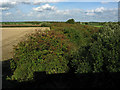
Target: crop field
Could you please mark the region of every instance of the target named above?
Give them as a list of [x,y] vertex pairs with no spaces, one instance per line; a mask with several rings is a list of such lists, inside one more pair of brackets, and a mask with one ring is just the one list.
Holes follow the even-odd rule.
[[16,45],[19,41],[24,40],[25,35],[28,34],[33,33],[36,31],[34,30],[39,30],[43,31],[47,29],[51,29],[48,27],[18,27],[20,28],[16,27],[13,27],[9,28],[2,28],[2,60],[7,60],[11,58],[12,58],[13,54],[12,51],[13,53],[13,45]]

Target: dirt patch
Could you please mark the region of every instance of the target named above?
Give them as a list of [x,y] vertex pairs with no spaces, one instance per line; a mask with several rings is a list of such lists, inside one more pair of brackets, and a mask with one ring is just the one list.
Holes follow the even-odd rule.
[[2,47],[1,46],[0,48],[2,48],[2,61],[4,60],[8,60],[8,59],[12,58],[13,54],[13,45],[15,45],[22,40],[24,40],[25,35],[28,34],[33,33],[37,30],[45,31],[46,30],[50,30],[50,28],[48,27],[21,27],[17,28],[19,27],[16,27],[12,28],[2,28],[2,41],[1,40],[0,43],[2,42]]

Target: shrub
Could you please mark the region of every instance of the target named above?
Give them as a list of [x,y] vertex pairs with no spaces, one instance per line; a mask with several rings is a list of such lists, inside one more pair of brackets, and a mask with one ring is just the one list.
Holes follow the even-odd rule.
[[112,72],[116,72],[120,71],[120,46],[119,48],[120,44],[120,28],[119,24],[115,24],[109,23],[111,24],[106,24],[103,29],[102,27],[99,34],[98,32],[97,44],[99,41],[99,45],[97,45],[101,48],[100,49],[96,51],[99,51],[101,53],[101,57],[99,58],[103,58],[103,68],[102,66],[103,70],[105,68],[107,71]]
[[86,60],[82,61],[80,59],[80,61],[75,73],[87,73],[91,72],[91,65],[90,67],[89,62],[85,61]]
[[41,27],[50,27],[50,23],[49,23],[43,22],[45,23],[41,23]]
[[46,32],[37,32],[34,34],[29,35],[26,40],[19,43],[18,44],[14,49],[14,53],[13,60],[11,60],[11,68],[13,72],[13,75],[11,77],[12,80],[25,81],[33,79],[33,73],[36,72],[44,71],[48,74],[59,73],[64,73],[68,71],[69,69],[68,65],[67,67],[68,62],[67,57],[69,54],[70,48],[69,44],[69,40],[62,34],[59,32],[52,31],[48,31]]
[[120,26],[117,24],[113,24],[109,23],[111,24],[107,24],[102,28],[100,29],[98,33],[97,33],[92,36],[94,40],[86,46],[84,46],[80,48],[79,49],[73,57],[75,58],[73,59],[71,65],[72,63],[72,65],[75,69],[77,73],[83,73],[90,72],[94,73],[99,72],[119,72],[120,70]]
[[[86,57],[87,53],[89,57],[89,53],[87,49],[88,47],[89,49],[89,43],[93,42],[94,41],[92,37],[91,37],[94,33],[98,32],[99,29],[91,26],[76,24],[60,23],[54,23],[51,28],[52,29],[54,29],[56,31],[62,31],[65,36],[69,39],[72,44],[72,46],[71,44],[72,48],[71,53],[70,53],[68,58],[69,62],[69,66],[73,73],[75,69],[75,71],[76,73],[81,72],[79,73],[87,72],[85,73],[90,72],[92,71],[92,67],[91,63],[87,61],[85,57]],[[84,67],[84,63],[86,66]],[[84,70],[82,69],[84,68],[85,69]],[[82,70],[84,71],[79,71]],[[82,58],[83,57],[85,58]],[[83,66],[80,66],[81,65]]]

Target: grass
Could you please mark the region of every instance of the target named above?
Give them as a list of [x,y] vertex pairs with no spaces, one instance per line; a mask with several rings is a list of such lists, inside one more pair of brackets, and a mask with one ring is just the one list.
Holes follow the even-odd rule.
[[102,26],[93,26],[96,27],[104,27]]
[[[90,26],[99,27],[97,28],[104,27],[102,25],[98,25],[90,24],[91,25],[87,24]],[[80,25],[87,25],[83,23],[83,24]]]

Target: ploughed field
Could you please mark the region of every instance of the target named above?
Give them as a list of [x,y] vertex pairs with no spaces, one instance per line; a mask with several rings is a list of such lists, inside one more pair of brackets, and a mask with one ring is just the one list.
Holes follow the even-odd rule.
[[1,40],[0,42],[2,42],[2,47],[1,46],[0,48],[2,48],[2,61],[4,60],[8,60],[8,59],[12,58],[13,54],[13,45],[16,45],[19,41],[24,40],[25,35],[28,34],[33,33],[37,30],[39,30],[43,31],[47,29],[50,30],[50,28],[48,27],[11,27],[9,28],[6,27],[2,28],[2,41]]

